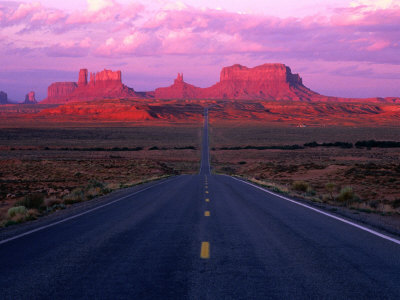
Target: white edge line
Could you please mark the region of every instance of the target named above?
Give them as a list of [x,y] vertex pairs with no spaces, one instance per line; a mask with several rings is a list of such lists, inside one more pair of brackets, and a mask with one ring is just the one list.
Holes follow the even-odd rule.
[[125,199],[133,196],[149,189],[154,187],[165,183],[175,179],[179,177],[177,177],[172,179],[161,182],[150,186],[141,190],[135,192],[126,196],[122,197],[110,202],[96,207],[83,212],[72,216],[53,223],[40,227],[37,228],[23,233],[4,240],[0,240],[0,245],[1,245],[6,243],[20,238],[31,234],[42,230],[68,221],[79,217],[108,206]]
[[342,222],[362,230],[370,233],[374,235],[390,241],[400,245],[400,240],[395,239],[386,235],[380,233],[376,231],[360,225],[340,217],[336,216],[313,207],[299,202],[278,194],[277,194],[266,189],[256,185],[243,180],[241,180],[231,176],[228,176],[236,180],[254,187],[263,191],[267,193],[271,194],[280,198],[298,205],[309,209],[324,215]]

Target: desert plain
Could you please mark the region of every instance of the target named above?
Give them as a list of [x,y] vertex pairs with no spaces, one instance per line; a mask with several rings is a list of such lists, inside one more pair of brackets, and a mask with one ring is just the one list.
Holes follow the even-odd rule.
[[[181,73],[170,87],[159,88],[152,92],[137,92],[122,83],[121,71],[114,72],[109,70],[89,74],[87,69],[80,70],[77,82],[55,82],[48,87],[48,97],[38,103],[0,105],[0,224],[6,226],[37,218],[82,201],[87,201],[118,189],[169,176],[184,174],[195,174],[199,172],[204,108],[209,110],[209,135],[212,172],[237,176],[269,188],[276,192],[312,202],[369,214],[377,214],[398,219],[400,212],[400,191],[398,187],[400,175],[400,118],[399,97],[356,99],[323,96],[307,88],[298,74],[292,74],[290,68],[282,64],[265,64],[254,68],[235,65],[221,69],[221,81],[208,88],[200,88],[185,82]],[[10,214],[10,208],[23,206],[28,210]]]

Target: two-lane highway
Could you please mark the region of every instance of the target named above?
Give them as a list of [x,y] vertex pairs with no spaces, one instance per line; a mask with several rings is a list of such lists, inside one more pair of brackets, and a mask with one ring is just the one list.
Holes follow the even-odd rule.
[[108,299],[255,299],[278,298],[300,299],[305,298],[352,299],[400,299],[400,245],[395,239],[385,238],[306,207],[294,203],[228,176],[210,174],[208,146],[208,113],[206,109],[203,138],[201,166],[199,175],[176,177],[108,205],[63,222],[0,244],[0,299],[81,299],[85,298]]

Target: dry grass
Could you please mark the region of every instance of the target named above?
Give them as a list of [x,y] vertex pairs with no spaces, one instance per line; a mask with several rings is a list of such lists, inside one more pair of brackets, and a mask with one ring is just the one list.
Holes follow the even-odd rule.
[[322,202],[353,207],[357,209],[388,213],[400,213],[400,162],[400,148],[344,149],[337,147],[322,147],[293,150],[267,149],[263,150],[246,149],[236,150],[218,150],[222,147],[245,147],[249,145],[262,146],[305,144],[313,141],[324,142],[349,142],[353,143],[359,140],[393,140],[398,141],[400,134],[400,127],[390,130],[383,128],[282,128],[235,126],[231,128],[214,125],[211,130],[211,147],[218,149],[211,152],[212,162],[218,172],[242,176],[271,186],[276,185],[278,190],[285,190],[294,195]]
[[[113,190],[130,186],[158,178],[172,175],[198,172],[200,153],[199,149],[201,132],[200,127],[176,127],[90,128],[27,129],[1,129],[0,137],[0,224],[8,225],[24,221],[55,210],[64,208],[68,205],[82,201],[86,201],[105,194]],[[16,205],[25,206],[28,211],[26,215],[12,218],[8,215],[8,210]],[[107,151],[115,147],[122,148],[144,148],[139,151]],[[78,148],[73,151],[60,150],[63,148]],[[107,150],[90,151],[93,147]],[[155,146],[163,150],[148,150]],[[52,150],[45,150],[46,146]],[[190,147],[186,149],[174,149]]]

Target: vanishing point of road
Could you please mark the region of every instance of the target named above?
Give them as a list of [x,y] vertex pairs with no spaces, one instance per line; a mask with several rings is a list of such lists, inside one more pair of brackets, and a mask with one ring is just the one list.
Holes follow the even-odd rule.
[[232,177],[210,174],[208,135],[208,110],[205,111],[201,166],[199,175],[182,175],[121,192],[108,202],[71,215],[66,218],[32,228],[15,236],[0,240],[0,299],[270,299],[400,299],[400,242],[396,239],[287,198],[272,193]]

